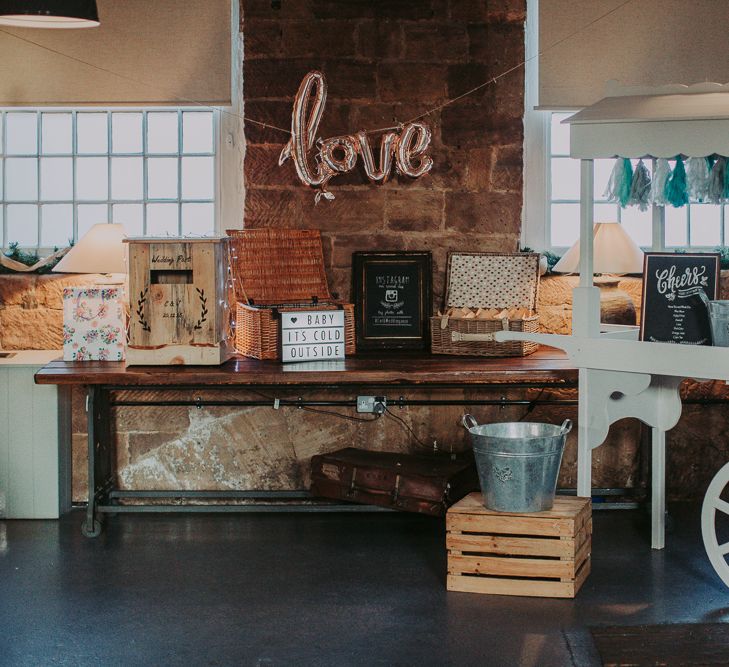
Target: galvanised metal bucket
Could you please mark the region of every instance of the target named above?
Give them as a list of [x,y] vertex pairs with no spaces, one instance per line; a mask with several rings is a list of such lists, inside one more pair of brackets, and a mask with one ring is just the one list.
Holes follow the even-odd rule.
[[496,423],[480,425],[471,415],[465,414],[461,422],[470,433],[484,504],[488,509],[505,512],[534,512],[550,510],[553,506],[557,480],[567,435],[573,426],[569,418],[560,426],[545,423],[517,422]]

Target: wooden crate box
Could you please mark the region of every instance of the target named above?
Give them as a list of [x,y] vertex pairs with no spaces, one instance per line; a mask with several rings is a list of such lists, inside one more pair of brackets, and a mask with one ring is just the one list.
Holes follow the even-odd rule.
[[450,508],[446,517],[448,561],[447,590],[454,591],[506,595],[573,598],[590,572],[592,520],[590,499],[570,496],[557,496],[552,510],[526,514],[506,513],[489,510],[483,506],[481,493],[472,493]]
[[230,311],[232,294],[228,272],[229,262],[228,239],[218,237],[197,239],[165,238],[129,239],[129,282],[131,311],[127,357],[127,364],[168,365],[172,364],[219,365],[233,355],[233,346]]

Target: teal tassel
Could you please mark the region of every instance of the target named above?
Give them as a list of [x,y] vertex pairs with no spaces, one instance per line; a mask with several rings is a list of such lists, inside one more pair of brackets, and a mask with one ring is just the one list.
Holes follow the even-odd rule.
[[677,208],[686,205],[688,201],[686,178],[686,173],[683,161],[681,157],[677,155],[676,160],[676,164],[672,173],[666,184],[665,196],[668,203]]
[[708,171],[710,173],[716,160],[716,158],[712,155],[705,157],[705,159]]
[[725,168],[724,175],[724,180],[723,187],[722,198],[725,202],[729,200],[729,169]]
[[626,158],[617,158],[615,163],[607,186],[604,193],[604,197],[610,202],[619,203],[623,208],[627,205],[630,199],[633,172],[630,160]]
[[651,184],[649,172],[642,159],[638,163],[634,171],[631,186],[629,204],[638,206],[641,211],[647,210],[649,203]]
[[622,179],[619,185],[617,196],[618,200],[622,208],[626,207],[630,200],[632,182],[633,180],[633,171],[631,161],[627,158],[623,158],[623,170]]

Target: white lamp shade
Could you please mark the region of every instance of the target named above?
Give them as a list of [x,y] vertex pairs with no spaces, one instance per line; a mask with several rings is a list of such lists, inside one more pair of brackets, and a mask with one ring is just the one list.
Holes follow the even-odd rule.
[[93,226],[69,251],[53,269],[54,272],[73,273],[94,273],[115,274],[127,272],[126,254],[127,250],[122,240],[126,237],[123,225],[119,224],[101,223]]
[[[622,274],[643,273],[644,253],[623,229],[622,225],[616,222],[602,222],[594,224],[593,233],[593,269],[595,273]],[[579,264],[580,254],[580,240],[578,239],[575,243],[555,265],[553,271],[559,273],[577,273],[581,270]]]

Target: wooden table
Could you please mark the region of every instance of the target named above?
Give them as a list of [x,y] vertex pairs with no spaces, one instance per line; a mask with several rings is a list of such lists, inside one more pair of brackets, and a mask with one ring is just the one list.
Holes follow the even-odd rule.
[[[566,387],[576,387],[578,373],[561,350],[542,348],[525,358],[488,358],[437,356],[420,353],[358,355],[342,361],[291,365],[243,358],[234,358],[219,366],[127,366],[122,362],[76,362],[52,361],[35,374],[35,383],[86,387],[88,403],[89,501],[82,530],[86,536],[96,536],[101,532],[101,514],[131,511],[226,511],[246,509],[265,510],[281,509],[281,505],[250,504],[251,499],[303,499],[309,494],[297,491],[125,491],[117,489],[113,466],[115,458],[111,408],[123,406],[238,406],[271,405],[271,401],[260,397],[250,400],[201,398],[154,399],[145,391],[140,399],[129,398],[131,392],[151,388],[203,390],[255,389],[311,389],[348,391],[350,398],[325,404],[354,407],[353,389],[362,389],[361,393],[386,395],[394,405],[491,405],[530,404],[529,400],[425,400],[411,401],[402,396],[405,389],[451,388],[462,389]],[[209,505],[119,504],[120,499],[160,499],[175,498],[246,500],[248,504]],[[280,406],[308,405],[300,398],[279,400]],[[298,509],[312,509],[313,505],[297,505]],[[123,398],[115,397],[122,389]]]

